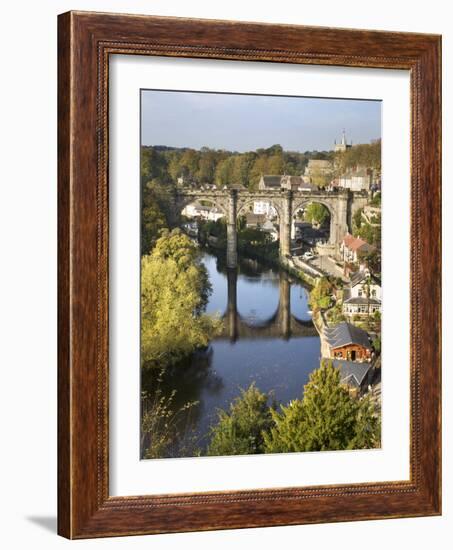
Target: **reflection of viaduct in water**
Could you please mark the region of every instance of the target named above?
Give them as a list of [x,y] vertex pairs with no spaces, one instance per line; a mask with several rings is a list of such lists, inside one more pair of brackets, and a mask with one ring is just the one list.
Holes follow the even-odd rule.
[[248,323],[246,319],[242,318],[238,312],[237,305],[237,271],[233,269],[227,269],[228,291],[228,304],[227,309],[224,315],[224,328],[220,338],[228,338],[233,342],[239,339],[247,339],[270,338],[281,337],[285,339],[292,337],[298,337],[317,336],[318,334],[311,320],[304,321],[296,318],[291,312],[291,285],[288,276],[285,272],[280,272],[279,291],[279,304],[277,309],[273,315],[268,319],[256,324]]

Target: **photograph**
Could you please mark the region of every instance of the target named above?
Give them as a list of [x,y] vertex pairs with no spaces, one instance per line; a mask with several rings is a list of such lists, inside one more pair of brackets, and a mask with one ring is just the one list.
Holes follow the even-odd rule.
[[381,318],[383,313],[381,271],[381,101],[376,99],[290,96],[142,89],[140,93],[141,110],[140,299],[140,411],[140,459],[150,459],[379,449],[381,445]]

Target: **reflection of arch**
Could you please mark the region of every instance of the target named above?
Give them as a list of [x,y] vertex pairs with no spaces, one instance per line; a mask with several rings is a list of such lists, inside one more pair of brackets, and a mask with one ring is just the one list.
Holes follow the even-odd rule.
[[227,274],[228,288],[228,305],[223,317],[225,324],[225,331],[224,336],[228,336],[232,343],[241,337],[252,338],[282,337],[286,340],[292,336],[315,336],[317,332],[311,320],[307,321],[296,318],[291,312],[291,292],[290,294],[291,283],[288,276],[285,272],[280,272],[279,291],[279,301],[276,310],[269,318],[261,320],[259,323],[253,323],[247,322],[247,319],[238,313],[237,302],[237,270],[228,270]]

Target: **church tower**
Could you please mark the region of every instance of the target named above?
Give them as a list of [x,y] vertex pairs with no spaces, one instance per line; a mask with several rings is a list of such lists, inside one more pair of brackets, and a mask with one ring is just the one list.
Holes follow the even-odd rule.
[[342,152],[352,147],[352,142],[351,144],[347,144],[346,139],[345,130],[343,129],[341,142],[337,144],[335,139],[334,147],[334,151],[337,152]]

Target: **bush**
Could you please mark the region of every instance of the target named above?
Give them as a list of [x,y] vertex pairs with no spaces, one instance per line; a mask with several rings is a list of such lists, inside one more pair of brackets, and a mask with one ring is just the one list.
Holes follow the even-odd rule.
[[[197,401],[188,402],[178,408],[175,408],[175,399],[176,391],[171,392],[170,396],[165,396],[159,386],[158,389],[151,395],[143,391],[142,398],[141,439],[141,456],[146,459],[157,458],[171,457],[179,454],[173,450],[183,446],[186,433],[186,429],[182,424],[183,418],[187,418],[187,412],[198,405]],[[159,375],[158,383],[160,384],[163,371]],[[196,454],[196,449],[192,452]]]
[[311,290],[309,300],[311,306],[313,310],[320,309],[326,309],[330,306],[332,298],[331,297],[333,290],[332,285],[326,277],[321,277],[323,278],[318,279],[313,289]]
[[206,454],[213,456],[232,455],[241,455],[263,453],[263,433],[268,431],[272,423],[271,409],[268,405],[268,396],[259,391],[253,383],[247,390],[241,390],[241,394],[230,406],[228,412],[222,410],[218,411],[218,423],[211,430],[211,440]]

